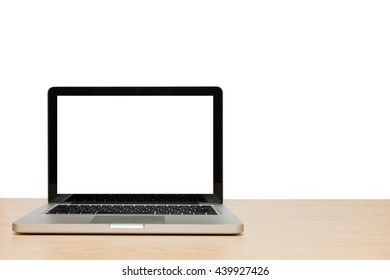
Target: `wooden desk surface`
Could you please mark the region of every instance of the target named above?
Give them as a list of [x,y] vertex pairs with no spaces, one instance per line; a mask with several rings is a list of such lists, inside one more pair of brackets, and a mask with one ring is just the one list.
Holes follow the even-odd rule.
[[238,236],[232,236],[128,235],[21,235],[12,232],[10,223],[45,203],[45,199],[0,199],[0,259],[390,259],[390,200],[227,200],[225,204],[245,222],[245,232]]

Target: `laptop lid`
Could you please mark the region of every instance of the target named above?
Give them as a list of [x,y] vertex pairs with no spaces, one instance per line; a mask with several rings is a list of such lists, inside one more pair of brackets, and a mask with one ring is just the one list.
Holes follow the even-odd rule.
[[118,203],[140,202],[145,203],[193,203],[202,202],[223,203],[222,168],[222,90],[217,87],[52,87],[48,93],[48,194],[49,202]]

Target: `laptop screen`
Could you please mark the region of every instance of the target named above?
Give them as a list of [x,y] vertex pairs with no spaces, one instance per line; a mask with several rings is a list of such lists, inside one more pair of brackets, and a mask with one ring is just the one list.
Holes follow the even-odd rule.
[[64,95],[57,98],[57,183],[58,193],[70,194],[129,193],[142,193],[147,194],[172,193],[191,194],[198,193],[209,194],[213,193],[213,96],[70,96]]

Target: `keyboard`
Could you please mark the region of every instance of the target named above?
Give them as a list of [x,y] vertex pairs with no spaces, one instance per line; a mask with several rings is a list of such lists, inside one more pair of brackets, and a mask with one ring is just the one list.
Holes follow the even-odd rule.
[[52,209],[45,213],[48,214],[137,214],[160,215],[218,215],[215,211],[211,206],[191,205],[94,205],[76,205],[70,204],[72,205],[58,205]]

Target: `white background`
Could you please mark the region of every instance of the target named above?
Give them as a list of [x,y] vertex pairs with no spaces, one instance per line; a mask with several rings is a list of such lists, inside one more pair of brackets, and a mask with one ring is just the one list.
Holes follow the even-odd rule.
[[[352,261],[344,260],[324,260],[320,261],[284,260],[130,260],[54,260],[50,261],[40,260],[1,260],[0,265],[0,276],[11,276],[22,279],[38,278],[42,280],[52,280],[55,273],[58,280],[66,280],[76,277],[90,279],[142,279],[146,280],[163,279],[208,279],[212,280],[223,279],[233,280],[238,279],[258,279],[279,280],[292,279],[307,280],[316,279],[320,280],[341,279],[368,280],[366,279],[387,280],[390,275],[389,261],[379,260],[374,261],[366,260],[356,260]],[[247,267],[256,268],[261,267],[268,270],[269,275],[234,275],[234,271],[231,275],[219,275],[214,271],[225,271],[224,268],[234,268],[236,267]],[[190,273],[199,275],[175,275],[155,276],[145,275],[143,268],[152,270],[156,268],[156,274],[164,268],[171,271],[179,267],[183,274]],[[127,266],[131,270],[137,270],[141,268],[143,275],[123,275],[123,268],[127,273]],[[206,270],[206,276],[199,273],[202,269]]]
[[45,197],[47,192],[47,142],[46,91],[51,86],[71,86],[217,85],[224,89],[224,182],[226,198],[390,198],[390,16],[388,1],[277,1],[230,1],[226,0],[166,1],[96,1],[55,1],[51,0],[21,1],[0,1],[0,197]]

